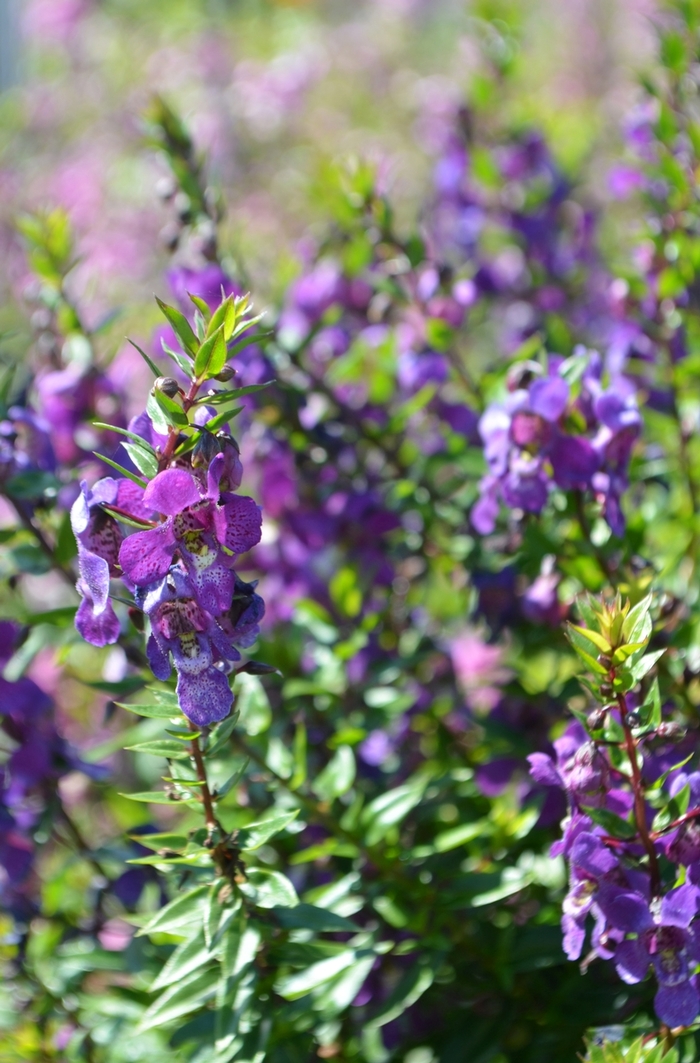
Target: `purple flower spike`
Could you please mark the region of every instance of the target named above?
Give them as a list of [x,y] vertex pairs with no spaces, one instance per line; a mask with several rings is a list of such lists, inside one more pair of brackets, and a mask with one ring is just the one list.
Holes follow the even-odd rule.
[[166,576],[177,553],[184,563],[200,607],[215,616],[228,611],[236,581],[231,566],[235,556],[250,549],[259,542],[261,531],[261,510],[252,499],[227,493],[221,494],[221,504],[217,504],[221,479],[227,468],[227,457],[220,453],[211,461],[206,477],[206,488],[194,474],[182,469],[170,469],[161,473],[149,484],[144,496],[145,501],[168,518],[154,529],[132,534],[121,546],[119,558],[124,574],[138,587],[144,588]]

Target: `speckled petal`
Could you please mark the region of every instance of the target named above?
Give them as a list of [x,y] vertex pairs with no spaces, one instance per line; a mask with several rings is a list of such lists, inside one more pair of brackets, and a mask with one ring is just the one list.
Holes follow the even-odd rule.
[[216,533],[219,541],[235,554],[240,554],[250,549],[260,542],[262,522],[261,509],[252,498],[245,496],[233,496],[222,506],[217,508],[215,515]]
[[134,534],[125,539],[120,549],[119,560],[125,575],[137,585],[144,586],[163,578],[168,572],[175,550],[176,544],[171,523],[169,521],[156,528]]

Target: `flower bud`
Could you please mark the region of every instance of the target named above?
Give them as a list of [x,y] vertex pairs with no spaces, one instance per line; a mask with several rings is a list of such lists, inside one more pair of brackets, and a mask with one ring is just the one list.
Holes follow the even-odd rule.
[[666,739],[670,741],[681,741],[686,735],[687,729],[677,722],[670,722],[664,722],[659,725],[656,730],[656,734],[660,738]]
[[232,366],[226,365],[215,377],[216,381],[225,382],[231,380],[236,373],[236,371]]
[[199,467],[207,467],[216,455],[221,452],[221,448],[218,439],[208,431],[204,430],[200,432],[192,454],[192,466],[196,468]]
[[154,383],[153,388],[172,398],[173,398],[179,393],[180,388],[176,380],[171,377],[158,377]]
[[607,714],[606,710],[602,708],[596,708],[588,715],[587,724],[589,730],[600,730],[605,724]]

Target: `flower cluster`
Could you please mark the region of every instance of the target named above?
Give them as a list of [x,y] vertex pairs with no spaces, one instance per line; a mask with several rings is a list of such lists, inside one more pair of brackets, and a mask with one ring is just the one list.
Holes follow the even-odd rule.
[[656,680],[641,697],[638,687],[660,656],[658,651],[647,652],[651,631],[650,596],[633,609],[620,603],[584,606],[588,627],[569,627],[573,646],[585,661],[596,664],[592,688],[604,704],[573,724],[554,743],[553,755],[538,753],[530,755],[531,774],[538,783],[565,791],[569,806],[562,839],[552,846],[552,855],[564,854],[569,866],[569,889],[563,904],[564,951],[571,960],[581,957],[589,914],[595,920],[591,939],[592,955],[613,962],[621,979],[630,985],[643,981],[651,969],[658,983],[654,1006],[661,1021],[673,1028],[693,1024],[700,1010],[700,982],[696,973],[700,960],[700,832],[696,823],[700,812],[700,773],[681,770],[695,750],[676,723],[664,719]]
[[603,388],[601,359],[597,354],[579,351],[566,361],[550,356],[545,371],[538,363],[518,363],[511,391],[504,402],[491,404],[478,423],[489,471],[480,484],[480,498],[472,512],[473,525],[482,535],[493,531],[501,501],[510,508],[540,514],[552,489],[590,491],[601,502],[606,520],[616,535],[622,535],[625,527],[619,500],[627,485],[627,470],[633,445],[642,426],[633,386],[622,377]]
[[[230,711],[232,696],[227,676],[240,656],[239,647],[252,645],[265,607],[253,587],[238,578],[234,568],[237,558],[260,542],[262,512],[253,499],[236,493],[243,475],[238,446],[224,426],[215,430],[216,412],[196,403],[196,395],[212,362],[197,355],[206,372],[198,380],[196,360],[190,389],[185,397],[174,380],[157,381],[151,395],[157,417],[175,417],[163,436],[156,431],[148,414],[134,419],[127,434],[134,442],[127,444],[130,459],[153,474],[148,483],[129,473],[121,479],[103,478],[90,489],[84,481],[70,515],[78,546],[81,604],[76,617],[77,630],[93,645],[102,646],[118,640],[122,628],[110,599],[110,579],[119,577],[149,621],[148,658],[155,677],[167,681],[171,671],[171,657],[178,675],[177,692],[181,709],[194,724],[205,725],[224,718]],[[190,347],[197,342],[186,318],[173,308],[166,308],[168,318]],[[226,356],[224,324],[214,324],[209,347],[210,357],[220,343],[218,374]],[[222,300],[219,315],[222,323],[229,309],[241,306],[232,295]],[[190,423],[186,415],[192,407],[195,419]],[[183,407],[172,396],[184,396]],[[188,366],[183,352],[182,367]]]

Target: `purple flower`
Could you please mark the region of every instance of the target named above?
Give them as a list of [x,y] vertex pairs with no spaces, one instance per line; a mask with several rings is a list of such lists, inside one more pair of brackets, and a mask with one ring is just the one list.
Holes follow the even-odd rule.
[[78,544],[79,577],[77,588],[82,598],[75,620],[77,630],[91,645],[102,646],[113,643],[118,639],[120,631],[119,622],[109,599],[110,578],[120,576],[119,551],[123,536],[117,520],[102,507],[113,506],[137,519],[147,520],[152,515],[143,505],[143,490],[130,480],[105,477],[90,490],[84,480],[81,484],[81,491],[71,510],[71,524]]
[[700,960],[700,942],[693,922],[698,911],[700,892],[697,886],[687,883],[665,894],[660,902],[650,906],[648,901],[635,892],[624,892],[601,900],[601,908],[609,924],[625,934],[635,934],[633,938],[625,938],[614,950],[614,963],[622,981],[634,984],[644,979],[651,965],[659,985],[654,1004],[658,1017],[670,1027],[690,1025],[696,1018],[700,1009],[700,1000],[691,971]]
[[587,804],[594,804],[607,787],[609,772],[607,761],[587,735],[581,724],[574,722],[561,737],[553,743],[556,753],[556,762],[548,755],[537,752],[528,756],[531,775],[539,782],[548,786],[557,786],[564,789],[576,800],[585,799]]
[[233,698],[226,674],[215,664],[237,661],[240,655],[222,629],[197,601],[187,573],[177,565],[173,565],[166,576],[146,591],[137,594],[136,600],[150,620],[152,632],[146,647],[149,662],[155,677],[165,682],[171,674],[171,654],[178,675],[177,688],[178,701],[184,714],[198,726],[204,726],[222,719],[229,713]]
[[119,559],[124,575],[138,587],[144,588],[163,579],[167,575],[176,553],[182,560],[200,606],[214,616],[224,612],[229,608],[235,584],[232,563],[236,556],[250,549],[259,542],[261,533],[261,511],[250,497],[233,495],[227,489],[220,493],[220,488],[231,486],[226,478],[227,457],[220,453],[209,464],[205,487],[203,474],[199,476],[185,469],[172,468],[158,474],[149,484],[144,494],[144,504],[166,517],[164,522],[151,529],[133,534],[122,543]]

